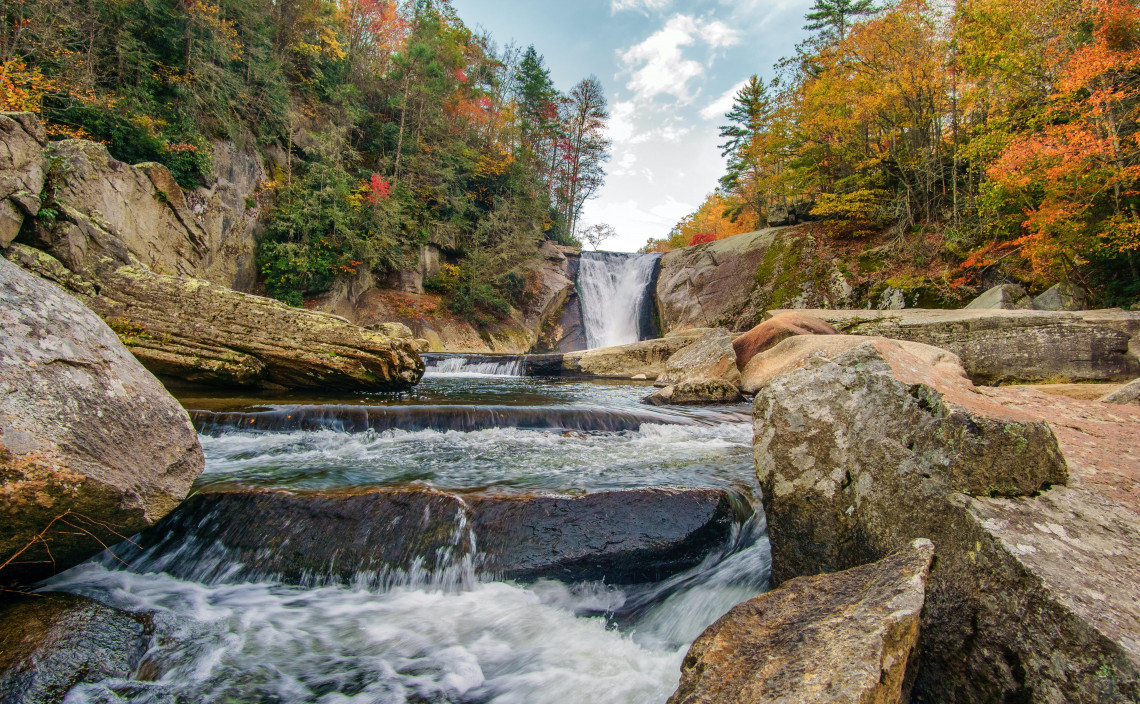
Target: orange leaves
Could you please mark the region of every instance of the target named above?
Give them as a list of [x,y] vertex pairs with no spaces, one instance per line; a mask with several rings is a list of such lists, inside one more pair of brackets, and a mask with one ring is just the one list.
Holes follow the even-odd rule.
[[48,82],[38,68],[28,68],[24,62],[16,59],[0,62],[0,110],[17,112],[28,111],[39,113],[41,109],[43,94]]

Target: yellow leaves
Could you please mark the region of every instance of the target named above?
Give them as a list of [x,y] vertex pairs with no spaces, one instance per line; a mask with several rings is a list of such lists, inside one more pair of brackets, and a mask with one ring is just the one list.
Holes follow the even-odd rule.
[[24,62],[16,59],[0,62],[0,110],[21,112],[28,111],[37,113],[41,112],[43,95],[49,83],[38,68],[28,68]]

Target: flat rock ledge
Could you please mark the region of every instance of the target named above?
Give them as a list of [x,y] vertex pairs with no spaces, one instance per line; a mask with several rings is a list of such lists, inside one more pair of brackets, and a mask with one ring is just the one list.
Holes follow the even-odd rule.
[[138,570],[167,572],[175,576],[209,582],[272,578],[291,584],[346,583],[360,579],[399,580],[418,573],[439,580],[461,578],[470,571],[499,579],[532,580],[543,578],[572,582],[603,580],[608,584],[652,583],[694,566],[730,538],[733,526],[746,520],[748,510],[727,491],[710,489],[661,490],[645,489],[594,493],[582,497],[458,495],[428,490],[379,490],[353,494],[250,491],[199,494],[186,501],[176,512],[137,540],[143,551],[128,550],[123,557]]
[[[900,310],[815,310],[795,311],[825,321],[844,334],[873,336],[924,343],[947,350],[957,355],[972,380],[986,384],[1011,383],[1109,381],[1129,381],[1140,375],[1140,312],[1115,309],[1084,311],[1001,310],[991,309],[949,310],[908,309]],[[773,316],[790,311],[773,309],[766,314]]]
[[16,244],[7,251],[8,258],[31,272],[66,287],[107,322],[136,357],[156,376],[182,382],[230,387],[313,388],[347,390],[385,390],[406,388],[418,382],[425,370],[414,341],[358,327],[337,316],[294,308],[275,300],[239,292],[196,278],[156,274],[143,267],[104,260],[98,274],[72,272],[46,252]]
[[1045,702],[1133,702],[1140,699],[1140,550],[1140,457],[1134,450],[1140,431],[1140,409],[1050,395],[1028,388],[976,388],[967,380],[929,365],[889,340],[870,340],[837,355],[809,355],[759,388],[754,405],[755,463],[765,498],[775,581],[849,568],[879,560],[919,538],[930,538],[937,558],[929,578],[915,688],[916,700],[946,702],[1040,701]]
[[908,701],[914,673],[913,652],[918,641],[927,578],[934,551],[931,541],[920,539],[883,560],[841,572],[793,579],[772,591],[738,605],[711,626],[694,642],[683,663],[680,685],[667,704],[766,704],[773,701],[789,704],[899,704]]

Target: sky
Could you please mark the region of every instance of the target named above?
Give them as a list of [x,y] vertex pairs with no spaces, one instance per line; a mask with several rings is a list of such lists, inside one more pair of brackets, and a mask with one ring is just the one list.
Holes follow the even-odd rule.
[[469,28],[487,31],[498,44],[534,45],[544,57],[556,86],[565,93],[586,76],[597,75],[606,91],[611,115],[609,129],[614,144],[606,182],[599,196],[585,206],[583,224],[609,223],[618,235],[603,247],[615,251],[636,251],[650,238],[664,237],[675,223],[694,210],[715,187],[725,167],[718,148],[718,131],[735,93],[753,72],[768,80],[772,75],[772,65],[804,37],[803,17],[812,0],[453,0],[453,5]]

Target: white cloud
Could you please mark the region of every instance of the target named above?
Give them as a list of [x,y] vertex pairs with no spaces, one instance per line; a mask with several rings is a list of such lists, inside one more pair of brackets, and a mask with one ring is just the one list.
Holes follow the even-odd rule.
[[739,41],[739,33],[724,23],[716,20],[706,21],[679,14],[669,19],[665,26],[640,43],[620,54],[620,61],[630,77],[626,87],[635,93],[635,100],[648,102],[660,95],[671,95],[684,105],[694,98],[687,85],[692,79],[704,74],[706,66],[694,60],[685,58],[682,48],[693,45],[699,40],[714,49],[724,48]]
[[627,142],[633,138],[635,131],[633,119],[636,107],[632,101],[620,101],[613,104],[607,127],[610,138],[616,143]]
[[630,175],[634,173],[633,167],[637,162],[637,155],[631,151],[623,151],[619,157],[614,160],[608,170],[608,174],[612,176],[619,176]]
[[700,111],[700,116],[706,120],[720,119],[732,108],[736,94],[749,82],[747,80],[743,80],[738,83],[729,89],[707,106]]
[[663,9],[669,5],[670,0],[611,0],[611,12],[614,13],[627,10],[640,10],[644,11],[651,10],[659,10]]
[[653,141],[657,142],[674,143],[679,142],[693,130],[693,126],[685,127],[679,127],[672,125],[667,125],[662,127],[656,128],[636,135],[629,139],[630,144],[640,144]]

